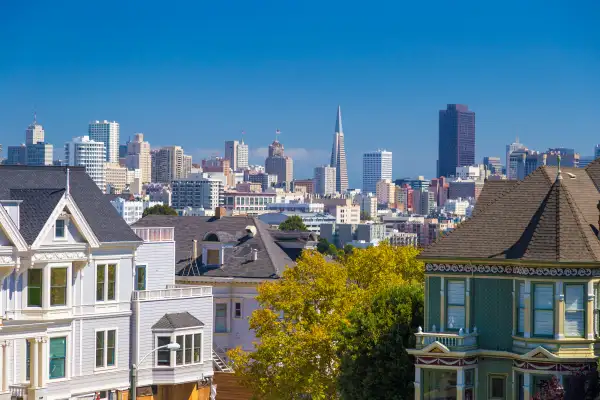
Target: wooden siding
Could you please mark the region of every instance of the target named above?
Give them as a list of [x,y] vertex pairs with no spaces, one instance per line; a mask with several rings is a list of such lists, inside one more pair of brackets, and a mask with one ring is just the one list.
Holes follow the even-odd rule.
[[479,332],[478,343],[480,348],[489,350],[512,351],[513,304],[512,291],[513,284],[512,280],[506,279],[474,279],[472,295],[473,299],[473,326],[477,327]]
[[428,315],[428,326],[426,327],[426,331],[431,331],[434,324],[438,332],[441,326],[440,321],[441,316],[440,303],[441,279],[440,277],[428,277],[428,291],[426,295]]
[[243,386],[240,379],[231,373],[215,372],[213,380],[217,387],[217,399],[222,400],[252,400],[252,394],[251,390]]

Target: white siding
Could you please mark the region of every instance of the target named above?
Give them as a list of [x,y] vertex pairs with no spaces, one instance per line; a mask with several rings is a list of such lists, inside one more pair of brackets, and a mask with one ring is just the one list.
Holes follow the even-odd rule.
[[167,284],[174,284],[175,280],[175,242],[146,242],[137,249],[136,254],[136,265],[146,265],[146,290],[164,289]]

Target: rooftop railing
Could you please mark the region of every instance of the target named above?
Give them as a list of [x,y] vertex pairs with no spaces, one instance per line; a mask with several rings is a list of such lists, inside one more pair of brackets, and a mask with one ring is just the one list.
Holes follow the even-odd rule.
[[478,338],[477,328],[473,328],[473,332],[466,332],[461,329],[457,332],[452,333],[440,332],[423,332],[420,326],[416,334],[415,332],[416,342],[416,348],[421,349],[435,342],[438,342],[442,344],[452,351],[463,351],[475,349],[478,347],[477,336]]
[[206,286],[171,287],[169,286],[165,289],[134,291],[132,297],[133,301],[159,300],[179,298],[198,297],[205,297],[212,296],[212,287]]
[[133,227],[133,232],[145,242],[157,242],[174,241],[174,227]]

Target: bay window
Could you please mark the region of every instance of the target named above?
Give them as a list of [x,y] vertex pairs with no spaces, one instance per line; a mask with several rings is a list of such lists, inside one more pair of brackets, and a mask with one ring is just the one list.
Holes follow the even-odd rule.
[[465,282],[462,280],[449,280],[447,284],[447,308],[446,306],[447,314],[447,328],[453,330],[457,330],[465,327]]
[[[198,332],[191,332],[189,333],[181,334],[174,336],[174,342],[179,345],[179,349],[175,351],[175,366],[188,365],[194,364],[202,362],[202,333]],[[170,360],[170,351],[167,349],[158,350],[158,354],[159,352],[157,366],[172,366]],[[157,336],[157,347],[165,345],[171,342],[172,337],[168,336]]]
[[552,336],[554,333],[554,284],[533,284],[534,289],[533,326],[533,334],[540,336]]
[[565,284],[564,294],[565,296],[565,317],[564,329],[566,337],[585,337],[585,307],[584,303],[585,285],[581,284]]

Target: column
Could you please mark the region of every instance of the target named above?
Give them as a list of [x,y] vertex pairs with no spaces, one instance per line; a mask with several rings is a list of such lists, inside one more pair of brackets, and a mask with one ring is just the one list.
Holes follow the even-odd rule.
[[532,394],[530,389],[531,387],[531,377],[530,373],[524,371],[523,376],[523,392],[524,394],[523,399],[526,400],[531,400]]
[[446,316],[445,315],[446,308],[445,305],[445,281],[444,277],[441,277],[440,304],[440,323],[439,332],[444,332]]
[[524,338],[531,338],[531,321],[532,317],[531,292],[531,280],[525,280],[524,285],[524,299],[525,313],[524,320],[525,318],[524,327]]
[[470,295],[471,289],[471,278],[466,278],[465,287],[466,287],[465,302],[465,326],[466,332],[471,332],[471,293]]
[[414,399],[417,400],[421,400],[421,368],[416,366],[415,367],[415,371],[414,390]]
[[48,338],[43,336],[40,340],[40,360],[41,358],[40,366],[39,387],[45,387],[47,383],[49,371]]
[[593,340],[595,336],[594,315],[595,294],[594,291],[594,284],[591,280],[587,284],[587,293],[586,316],[586,335],[587,339]]
[[456,382],[457,395],[456,399],[459,400],[464,400],[465,382],[465,377],[464,368],[459,368],[457,371],[457,384]]
[[555,322],[555,339],[559,340],[564,338],[564,323],[565,307],[563,289],[563,281],[557,281],[555,287],[555,309],[556,309],[554,318]]
[[31,345],[30,358],[31,356],[30,364],[31,368],[30,377],[30,388],[37,388],[38,378],[39,363],[38,350],[38,343],[37,339],[31,339]]
[[9,390],[8,385],[8,371],[9,367],[8,356],[10,342],[6,340],[2,344],[2,382],[1,386],[2,392],[6,392]]

